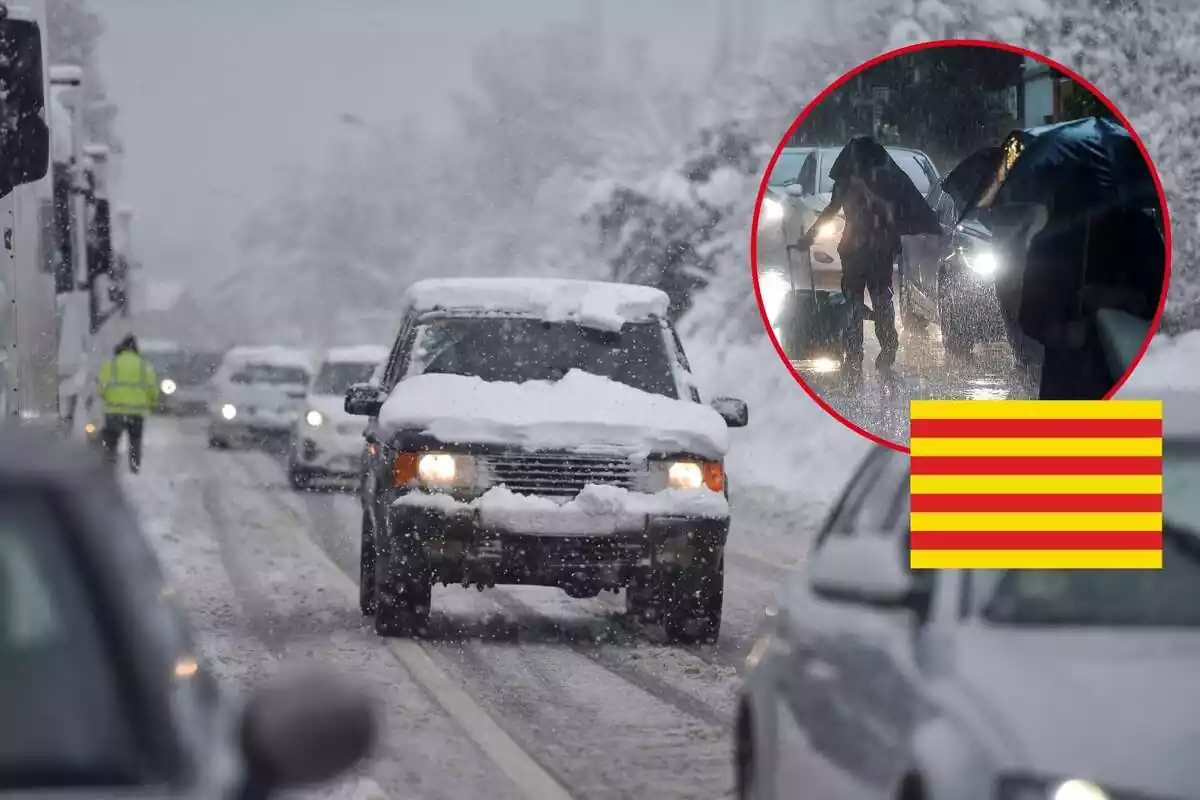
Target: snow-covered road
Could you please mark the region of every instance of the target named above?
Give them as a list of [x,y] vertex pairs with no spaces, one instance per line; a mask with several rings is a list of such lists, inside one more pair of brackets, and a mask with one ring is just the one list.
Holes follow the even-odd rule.
[[209,450],[196,423],[154,419],[148,430],[144,474],[126,480],[131,496],[189,608],[207,658],[229,683],[243,689],[284,668],[313,661],[356,675],[374,688],[385,717],[386,737],[375,758],[328,796],[417,798],[510,797],[611,798],[637,796],[714,798],[733,793],[731,734],[738,666],[751,644],[762,609],[802,555],[809,526],[789,516],[740,512],[734,496],[735,527],[727,556],[725,621],[720,643],[705,647],[669,647],[624,620],[622,597],[607,593],[592,601],[570,600],[562,591],[529,587],[435,590],[432,634],[419,642],[379,639],[357,612],[356,582],[360,515],[355,498],[343,493],[294,493],[276,459],[263,453]]

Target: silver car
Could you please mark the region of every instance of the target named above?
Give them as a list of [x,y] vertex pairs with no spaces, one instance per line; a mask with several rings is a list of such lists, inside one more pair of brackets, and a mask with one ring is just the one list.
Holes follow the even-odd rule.
[[1116,570],[910,571],[907,566],[910,462],[906,456],[881,447],[868,455],[816,539],[805,568],[787,581],[765,616],[761,635],[749,654],[735,737],[740,797],[828,800],[931,798],[961,800],[1178,800],[1200,797],[1200,524],[1200,395],[1167,397],[1164,443],[1164,568],[1160,571]]

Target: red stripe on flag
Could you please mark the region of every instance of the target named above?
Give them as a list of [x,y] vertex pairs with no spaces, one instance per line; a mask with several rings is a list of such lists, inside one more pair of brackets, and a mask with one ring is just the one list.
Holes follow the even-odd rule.
[[1162,550],[1162,533],[1157,531],[1094,531],[1012,532],[998,531],[984,532],[911,531],[910,548],[916,550]]
[[1103,495],[1071,494],[915,494],[911,495],[911,512],[948,512],[961,513],[984,512],[1071,512],[1150,513],[1162,511],[1163,500],[1161,494],[1125,494]]
[[910,460],[911,473],[922,475],[1160,475],[1162,471],[1162,456],[1086,456],[1080,457],[1046,456],[914,456]]
[[910,421],[910,438],[1036,438],[1041,437],[1064,438],[1161,438],[1163,434],[1163,423],[1161,419],[915,419]]

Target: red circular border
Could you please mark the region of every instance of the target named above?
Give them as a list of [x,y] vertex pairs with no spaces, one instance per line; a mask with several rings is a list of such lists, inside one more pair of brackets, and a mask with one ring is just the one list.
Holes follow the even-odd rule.
[[1151,330],[1128,370],[1102,399],[1109,400],[1130,377],[1142,359],[1160,326],[1170,283],[1172,259],[1172,233],[1167,199],[1158,171],[1143,142],[1127,118],[1111,101],[1090,82],[1073,70],[1039,53],[1011,44],[988,40],[968,39],[942,39],[922,42],[890,50],[855,67],[833,82],[803,109],[782,137],[766,167],[757,193],[750,234],[750,265],[755,297],[768,337],[786,367],[803,389],[824,411],[850,429],[873,442],[905,454],[910,454],[910,448],[885,439],[867,430],[839,413],[813,390],[792,364],[779,342],[767,316],[759,285],[757,244],[759,215],[770,175],[786,144],[810,113],[831,94],[859,74],[882,62],[912,52],[941,47],[969,46],[1003,50],[1032,58],[1055,69],[1083,86],[1096,96],[1127,129],[1150,169],[1163,214],[1165,245],[1165,266],[1163,290],[1158,307],[1151,323]]

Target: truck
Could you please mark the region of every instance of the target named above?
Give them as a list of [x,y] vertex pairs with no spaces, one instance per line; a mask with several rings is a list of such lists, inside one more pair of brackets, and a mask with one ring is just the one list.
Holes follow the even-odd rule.
[[55,425],[60,419],[58,380],[58,343],[55,276],[51,267],[50,245],[54,214],[50,170],[50,121],[47,106],[48,91],[44,0],[34,0],[20,6],[0,2],[0,121],[0,227],[3,237],[3,258],[0,265],[0,418]]

